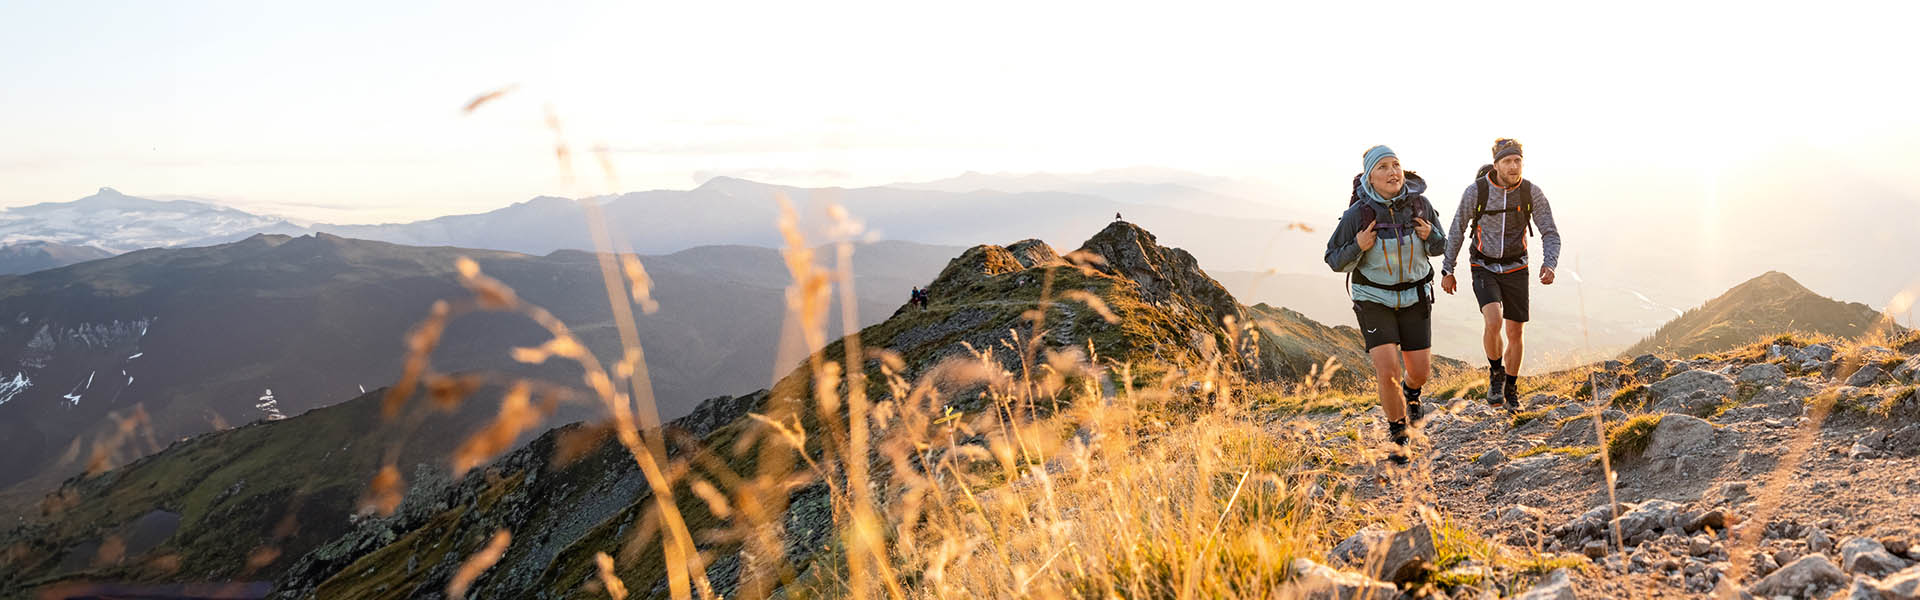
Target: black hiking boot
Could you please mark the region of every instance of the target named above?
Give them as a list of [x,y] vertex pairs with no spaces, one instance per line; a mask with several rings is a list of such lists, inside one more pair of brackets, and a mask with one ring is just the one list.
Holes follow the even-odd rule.
[[1411,462],[1408,456],[1409,438],[1407,432],[1407,423],[1403,421],[1389,421],[1387,424],[1389,441],[1395,447],[1389,452],[1388,459],[1397,465],[1404,466]]
[[1487,392],[1487,402],[1491,407],[1511,410],[1505,401],[1504,371],[1499,367],[1489,367],[1489,386]]
[[1517,389],[1517,375],[1505,375],[1503,385],[1503,394],[1510,411],[1517,411],[1520,407],[1520,395]]
[[1406,407],[1408,425],[1414,428],[1419,428],[1423,422],[1423,412],[1420,398],[1421,390],[1416,388],[1408,388],[1403,385],[1402,389]]

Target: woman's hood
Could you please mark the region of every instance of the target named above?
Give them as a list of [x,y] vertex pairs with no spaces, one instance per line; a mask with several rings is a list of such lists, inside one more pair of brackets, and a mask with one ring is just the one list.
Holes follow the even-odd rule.
[[1413,198],[1422,195],[1427,189],[1427,182],[1413,171],[1404,171],[1404,192],[1384,205],[1372,199],[1371,195],[1360,193],[1359,185],[1366,185],[1361,176],[1356,176],[1354,183],[1354,190],[1352,196],[1356,199],[1367,201],[1381,207],[1398,208],[1408,202]]

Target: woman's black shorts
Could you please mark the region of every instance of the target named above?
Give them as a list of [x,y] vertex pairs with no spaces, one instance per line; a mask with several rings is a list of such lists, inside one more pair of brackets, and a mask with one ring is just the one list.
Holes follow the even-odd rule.
[[1355,301],[1354,308],[1365,343],[1368,350],[1383,344],[1398,344],[1403,352],[1429,349],[1431,345],[1431,318],[1432,304],[1428,302],[1419,302],[1409,307],[1397,309],[1369,301]]

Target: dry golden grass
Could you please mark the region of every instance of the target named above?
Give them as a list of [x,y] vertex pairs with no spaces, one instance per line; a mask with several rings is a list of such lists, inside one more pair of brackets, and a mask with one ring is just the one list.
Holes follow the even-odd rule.
[[[1339,533],[1358,528],[1344,466],[1371,454],[1352,437],[1321,439],[1310,428],[1282,426],[1272,415],[1362,410],[1371,399],[1329,388],[1336,362],[1320,366],[1304,383],[1250,385],[1235,371],[1241,357],[1223,352],[1198,371],[1175,371],[1145,387],[1135,387],[1131,369],[1078,348],[1045,348],[1045,310],[1028,310],[1029,327],[1010,332],[1005,347],[1021,356],[1017,370],[1004,369],[991,348],[949,359],[909,382],[897,354],[861,349],[855,330],[841,338],[847,355],[871,358],[852,368],[814,352],[802,366],[813,389],[771,401],[752,417],[762,425],[732,446],[704,452],[753,455],[756,472],[697,477],[686,453],[670,461],[651,432],[651,402],[633,406],[646,382],[636,339],[610,373],[553,317],[462,260],[460,278],[474,297],[437,305],[410,337],[406,376],[387,397],[390,414],[397,416],[418,385],[425,385],[435,406],[459,402],[492,378],[467,382],[433,371],[430,358],[448,321],[476,311],[519,312],[554,335],[539,347],[511,349],[520,361],[571,360],[585,368],[585,393],[571,393],[544,382],[513,380],[496,423],[475,434],[453,459],[460,472],[489,460],[543,415],[527,403],[535,388],[557,397],[598,399],[610,412],[610,428],[649,477],[653,512],[615,554],[631,557],[635,548],[658,548],[672,598],[717,597],[703,570],[710,560],[691,545],[694,538],[738,540],[744,552],[778,562],[785,552],[781,531],[788,491],[806,481],[822,481],[830,488],[836,539],[811,575],[786,585],[788,595],[871,597],[1282,597],[1293,557],[1320,555]],[[831,269],[821,265],[787,207],[782,225],[793,286],[789,288],[790,319],[805,348],[826,346],[825,317],[837,288],[844,322],[857,323],[852,305],[851,252],[858,225],[844,221]],[[636,258],[606,254],[608,286],[625,334],[649,284]],[[780,564],[745,567],[736,597],[764,597],[782,585]],[[503,553],[510,533],[503,531],[462,569],[456,596]],[[671,499],[690,493],[722,524],[713,530],[692,532]],[[405,484],[391,466],[376,478],[371,505],[391,513]],[[628,590],[608,552],[600,552],[597,589],[619,598]],[[1040,300],[1082,303],[1112,321],[1101,298],[1078,290],[1050,293]],[[982,409],[958,414],[950,406],[967,395]],[[576,455],[601,428],[565,445]]]

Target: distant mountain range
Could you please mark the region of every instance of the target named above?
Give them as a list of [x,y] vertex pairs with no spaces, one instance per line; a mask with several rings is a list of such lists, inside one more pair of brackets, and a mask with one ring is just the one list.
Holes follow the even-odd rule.
[[[138,457],[181,437],[325,406],[392,382],[400,373],[403,336],[435,300],[467,296],[452,271],[457,256],[471,256],[488,273],[561,318],[600,356],[618,356],[618,342],[594,255],[567,250],[543,256],[443,247],[421,248],[317,234],[299,237],[263,235],[212,247],[144,250],[28,275],[0,277],[0,455],[0,486],[41,491],[86,467],[97,456],[110,466]],[[637,323],[662,413],[669,418],[686,413],[702,398],[766,387],[778,371],[789,277],[779,252],[762,248],[723,245],[643,258],[660,308]],[[904,303],[912,286],[925,284],[958,249],[883,241],[857,249],[854,262],[861,324],[878,322]],[[454,323],[434,364],[445,371],[492,369],[573,381],[578,374],[560,367],[527,368],[509,358],[510,348],[538,344],[547,336],[525,319],[484,313]],[[786,351],[802,357],[809,348],[792,347]]]
[[[1192,209],[1226,202],[1233,206],[1255,206],[1225,195],[1182,184],[1095,183],[1079,187],[1083,191],[966,189],[971,185],[948,181],[928,185],[946,190],[891,187],[809,189],[766,184],[719,176],[692,190],[658,190],[594,198],[617,242],[638,253],[663,254],[703,245],[781,246],[779,196],[791,199],[808,239],[823,239],[839,228],[826,207],[837,203],[877,238],[966,247],[978,240],[1037,238],[1063,244],[1112,220],[1116,214],[1149,227],[1220,268],[1252,269],[1319,253],[1324,240],[1292,228],[1290,220],[1207,214]],[[300,224],[190,200],[148,200],[106,189],[79,201],[19,207],[0,212],[0,241],[41,240],[124,252],[142,248],[196,246],[235,241],[257,233],[296,235],[321,232],[352,238],[420,246],[449,246],[544,254],[558,250],[593,250],[581,203],[563,198],[539,197],[485,213],[447,216],[409,223],[369,225]]]
[[1655,353],[1685,358],[1704,353],[1718,352],[1742,346],[1782,333],[1811,333],[1843,338],[1859,337],[1882,325],[1885,315],[1863,304],[1842,302],[1814,293],[1784,273],[1770,271],[1738,286],[1675,319],[1624,352],[1624,356]]

